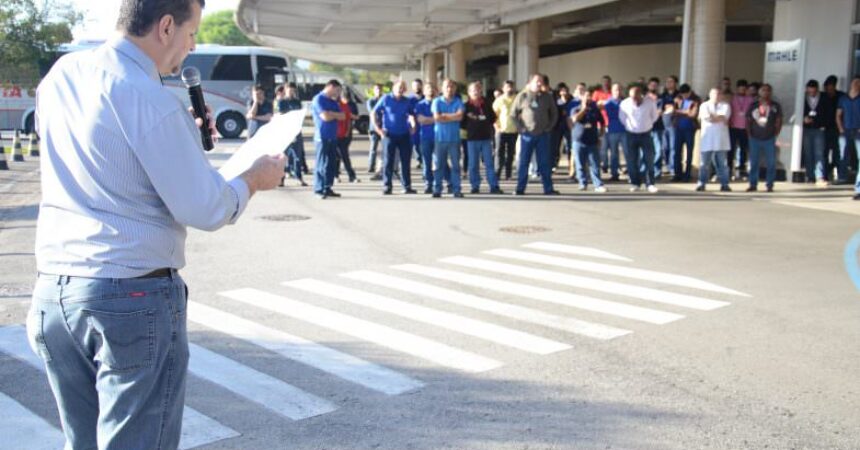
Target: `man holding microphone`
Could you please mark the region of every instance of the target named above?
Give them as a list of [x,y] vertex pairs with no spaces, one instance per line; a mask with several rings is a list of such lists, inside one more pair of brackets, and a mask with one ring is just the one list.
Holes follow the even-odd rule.
[[29,342],[44,362],[69,448],[134,449],[177,449],[180,436],[188,359],[186,323],[187,289],[177,270],[185,266],[184,249],[187,226],[212,231],[237,221],[254,192],[276,188],[282,175],[284,156],[259,158],[250,169],[235,179],[225,180],[206,160],[196,123],[179,99],[162,85],[160,76],[178,73],[187,54],[192,51],[205,0],[122,0],[117,27],[120,35],[93,51],[71,53],[60,59],[38,87],[36,123],[43,141],[41,205],[37,228],[36,253],[38,276],[27,321]]

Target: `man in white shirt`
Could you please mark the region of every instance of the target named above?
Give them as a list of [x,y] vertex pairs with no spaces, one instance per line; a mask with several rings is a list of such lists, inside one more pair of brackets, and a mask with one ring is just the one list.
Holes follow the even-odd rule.
[[729,173],[727,163],[727,157],[731,144],[728,123],[731,113],[731,107],[724,99],[720,89],[712,88],[709,93],[709,100],[701,104],[699,110],[699,118],[701,125],[700,149],[701,155],[698,184],[696,190],[700,192],[705,191],[705,186],[710,178],[711,165],[716,164],[717,172],[721,185],[721,191],[730,193],[729,180]]
[[[660,117],[660,112],[655,101],[648,97],[643,96],[642,89],[640,85],[633,85],[629,90],[629,97],[621,102],[619,110],[619,119],[626,129],[626,140],[624,148],[629,178],[631,186],[630,191],[635,192],[641,189],[643,175],[649,193],[655,193],[659,191],[654,182],[654,155],[655,151],[651,134],[654,122]],[[639,170],[644,158],[644,174]]]

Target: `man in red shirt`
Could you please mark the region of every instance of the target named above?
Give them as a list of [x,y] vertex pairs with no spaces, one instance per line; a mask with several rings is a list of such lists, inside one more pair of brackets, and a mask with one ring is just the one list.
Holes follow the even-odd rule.
[[341,97],[338,103],[341,110],[344,114],[344,120],[338,121],[337,137],[338,177],[339,178],[340,165],[341,161],[348,175],[350,183],[354,183],[359,181],[352,166],[349,154],[349,149],[352,139],[352,131],[354,118],[357,114],[357,108],[353,102],[349,99],[349,93],[347,89],[343,89],[341,93]]

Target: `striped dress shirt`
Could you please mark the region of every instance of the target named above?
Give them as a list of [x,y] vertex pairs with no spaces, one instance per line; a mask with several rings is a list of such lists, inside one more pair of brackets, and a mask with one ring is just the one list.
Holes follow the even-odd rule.
[[37,88],[36,125],[42,140],[41,177],[42,197],[37,225],[36,251],[37,267],[40,273],[100,278],[126,278],[137,277],[159,268],[182,268],[185,264],[184,248],[187,226],[212,231],[237,220],[249,200],[249,188],[241,178],[227,181],[208,163],[202,148],[199,131],[181,100],[162,85],[155,63],[129,39],[118,37],[94,50],[72,53],[61,58]]

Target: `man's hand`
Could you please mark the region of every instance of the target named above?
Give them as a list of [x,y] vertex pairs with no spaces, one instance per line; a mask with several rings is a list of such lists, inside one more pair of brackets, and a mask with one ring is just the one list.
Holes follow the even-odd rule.
[[[211,107],[207,104],[206,106],[207,116],[210,132],[213,138],[213,141],[217,141],[217,136],[215,124],[215,121],[212,115],[212,111]],[[195,118],[195,123],[198,128],[202,128],[203,124],[203,120],[195,115],[193,108],[189,107],[188,109],[190,114]]]
[[264,191],[273,189],[279,185],[280,181],[284,174],[285,157],[282,153],[277,156],[262,156],[255,161],[251,168],[242,174],[241,177],[246,183],[252,196],[257,191]]

